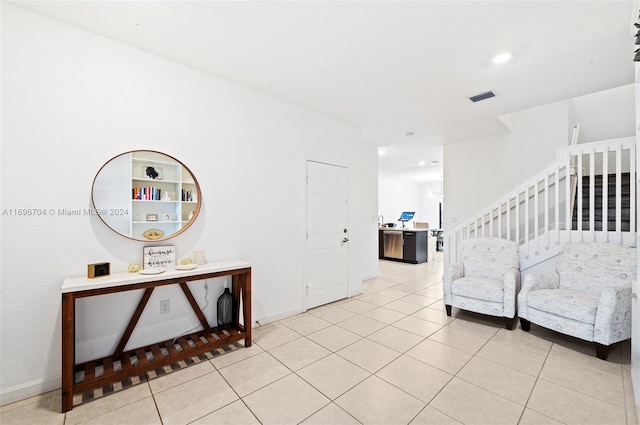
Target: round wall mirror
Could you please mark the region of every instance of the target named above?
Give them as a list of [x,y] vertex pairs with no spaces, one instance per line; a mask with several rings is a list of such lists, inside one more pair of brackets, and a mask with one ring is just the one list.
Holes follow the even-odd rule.
[[201,193],[197,180],[187,167],[175,158],[159,152],[147,150],[136,150],[121,154],[113,158],[103,165],[95,177],[92,188],[92,202],[96,213],[103,222],[114,231],[133,240],[144,241],[162,241],[176,236],[183,232],[195,221],[201,206]]

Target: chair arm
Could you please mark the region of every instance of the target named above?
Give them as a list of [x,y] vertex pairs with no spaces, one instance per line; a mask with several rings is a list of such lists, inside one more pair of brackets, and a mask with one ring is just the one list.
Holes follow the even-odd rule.
[[517,296],[520,291],[521,284],[520,279],[520,273],[518,269],[513,268],[506,271],[503,279],[503,283],[504,303],[503,301],[504,316],[510,318],[515,317],[517,309]]
[[451,287],[453,281],[460,278],[464,276],[464,268],[462,263],[456,263],[447,266],[444,271],[443,282],[443,302],[448,305],[451,305]]
[[608,345],[631,338],[631,323],[632,285],[630,282],[623,284],[605,288],[601,292],[601,296],[596,313],[594,329],[594,341],[604,345]]
[[522,283],[522,288],[517,296],[518,316],[525,319],[528,319],[528,296],[530,292],[543,289],[559,289],[559,274],[555,273],[545,273],[541,274],[533,273],[526,275]]

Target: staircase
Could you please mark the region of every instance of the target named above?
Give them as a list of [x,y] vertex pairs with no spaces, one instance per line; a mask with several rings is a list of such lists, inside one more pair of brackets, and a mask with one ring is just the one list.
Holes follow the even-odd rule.
[[570,242],[602,241],[627,246],[635,246],[636,234],[636,164],[635,137],[598,142],[574,145],[558,148],[556,160],[536,175],[509,191],[501,198],[445,230],[444,235],[445,264],[457,263],[457,246],[462,239],[486,236],[492,236],[519,242],[521,272],[557,255],[562,244]]
[[[604,192],[608,193],[606,212],[608,217],[607,222],[607,231],[615,231],[616,219],[616,201],[617,195],[616,174],[610,174],[607,179],[608,183],[607,191],[603,191],[603,175],[595,175],[594,189],[595,215],[594,219],[596,231],[602,230],[603,220],[603,206]],[[630,173],[622,173],[621,176],[622,181],[620,186],[621,194],[621,210],[622,214],[621,221],[622,231],[629,231],[630,227]],[[589,219],[590,209],[590,203],[589,176],[583,176],[583,183],[582,228],[585,230],[589,230],[590,223]],[[572,226],[572,230],[577,230],[578,210],[577,212],[577,204],[573,210]]]

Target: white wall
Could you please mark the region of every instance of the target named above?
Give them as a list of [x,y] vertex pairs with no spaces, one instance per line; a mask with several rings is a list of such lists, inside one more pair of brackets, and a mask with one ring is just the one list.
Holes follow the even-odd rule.
[[[359,129],[162,58],[2,3],[2,209],[37,208],[49,210],[89,208],[92,179],[104,162],[131,148],[160,150],[184,162],[199,180],[203,196],[203,207],[195,225],[169,243],[175,245],[179,258],[203,248],[209,261],[238,257],[253,264],[253,316],[263,322],[302,311],[304,301],[305,225],[305,164],[311,159],[350,167],[350,293],[362,291],[362,276],[377,276],[377,156],[375,147],[363,143]],[[128,263],[141,262],[143,242],[133,242],[114,233],[94,216],[61,216],[50,213],[37,216],[2,216],[0,374],[2,403],[60,387],[60,287],[65,277],[83,275],[89,262],[110,261],[114,271],[124,271]],[[140,295],[125,293],[78,301],[77,361],[107,353],[114,347]],[[150,339],[168,338],[198,324],[194,316],[182,317],[187,308],[182,294],[172,288],[160,288],[155,291],[132,339],[133,346]],[[159,316],[159,299],[171,299],[171,314]],[[209,298],[213,305],[222,288],[212,281]],[[196,298],[204,305],[203,285],[193,285]]]
[[[352,214],[361,222],[352,224],[351,241],[354,236],[361,240],[359,243],[360,261],[360,275],[363,281],[379,277],[378,262],[378,204],[379,194],[377,182],[378,182],[378,172],[377,165],[378,157],[377,148],[373,149],[362,149],[361,160],[366,166],[361,167],[361,173],[358,177],[358,182],[354,185],[363,201],[356,205],[352,204]],[[354,266],[351,273],[356,273],[356,269]],[[375,167],[369,166],[375,162]],[[377,183],[372,185],[373,180]],[[356,291],[351,294],[355,295]]]
[[635,122],[635,100],[634,83],[619,87],[571,99],[572,107],[572,125],[580,124],[578,143],[585,143],[618,138],[628,137],[634,134]]
[[384,223],[394,223],[401,225],[398,219],[403,211],[415,211],[414,220],[421,221],[422,214],[420,210],[420,189],[418,184],[414,183],[410,183],[384,177],[378,178],[378,192],[379,196],[378,203],[378,210],[379,214],[384,215]]
[[561,102],[516,113],[509,117],[511,132],[494,136],[444,146],[444,212],[443,225],[445,229],[488,204],[529,176],[541,169],[555,158],[557,147],[568,143],[568,102]]
[[429,222],[429,227],[434,229],[439,227],[439,214],[440,204],[442,201],[441,187],[440,182],[430,182],[428,183],[423,183],[419,185],[420,203],[419,203],[420,218],[418,221]]
[[[413,221],[428,222],[431,227],[435,228],[438,226],[439,214],[439,202],[443,198],[437,194],[440,192],[440,183],[413,183],[385,177],[379,177],[378,182],[379,195],[378,206],[379,214],[383,214],[385,222],[393,222],[399,225],[398,219],[403,211],[415,211],[414,219],[407,225],[413,225]],[[432,191],[434,195],[433,199],[428,196],[428,191]]]

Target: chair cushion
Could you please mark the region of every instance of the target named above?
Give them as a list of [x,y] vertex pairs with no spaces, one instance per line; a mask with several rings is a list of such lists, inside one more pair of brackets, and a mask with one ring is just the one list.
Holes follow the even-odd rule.
[[480,277],[463,277],[453,281],[451,290],[452,294],[471,298],[497,302],[503,302],[504,298],[503,285],[503,281],[496,279]]
[[596,292],[569,290],[570,289],[543,289],[541,290],[531,291],[528,296],[528,307],[581,322],[591,324],[595,323],[595,317],[600,298],[600,293]]

